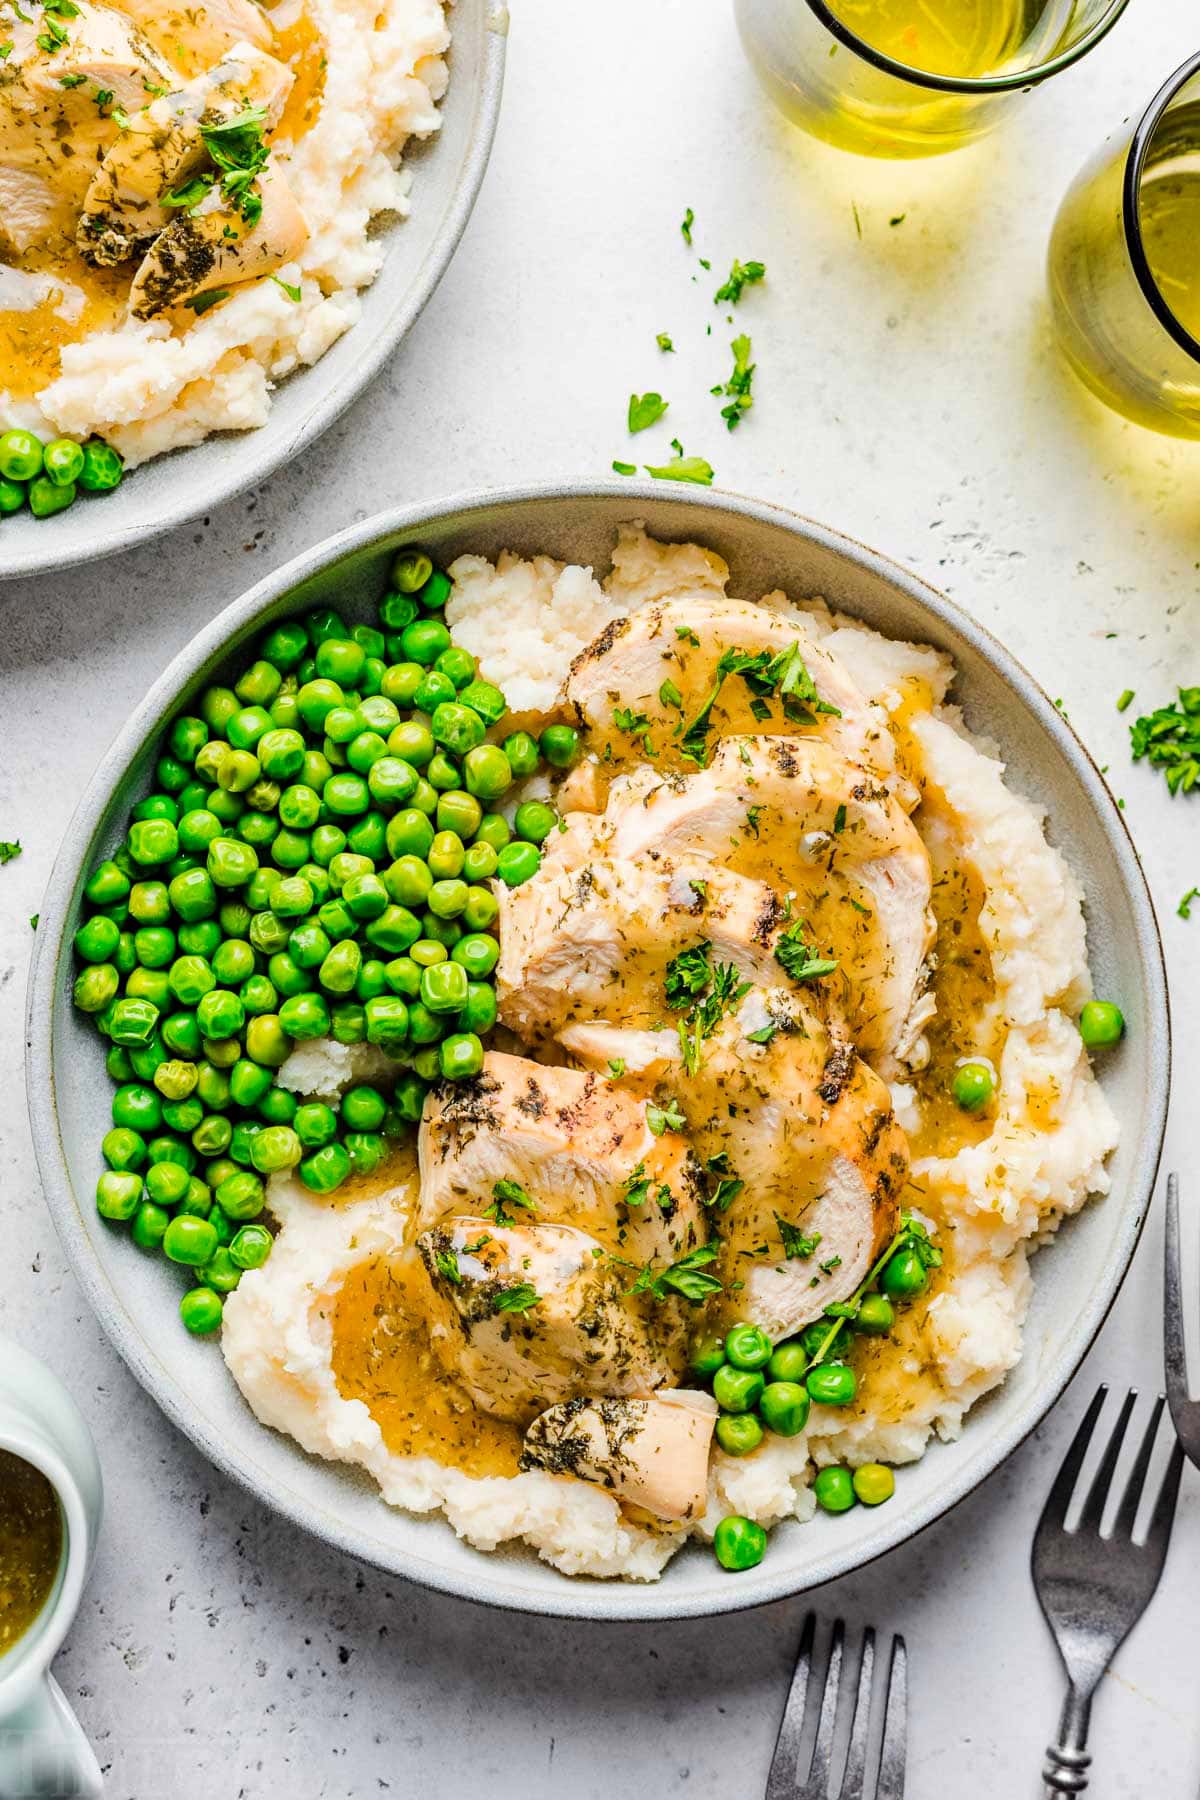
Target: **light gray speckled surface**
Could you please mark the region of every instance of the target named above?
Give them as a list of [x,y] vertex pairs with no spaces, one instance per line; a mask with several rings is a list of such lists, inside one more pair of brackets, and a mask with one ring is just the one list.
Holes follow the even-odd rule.
[[[0,837],[22,839],[26,853],[0,872],[0,1166],[4,1171],[3,1324],[70,1382],[98,1434],[110,1509],[95,1577],[57,1671],[94,1738],[119,1800],[458,1794],[484,1787],[499,1797],[760,1794],[802,1602],[704,1625],[596,1628],[502,1617],[376,1580],[284,1527],[214,1475],[157,1415],[84,1312],[38,1199],[21,1092],[20,1022],[29,922],[76,791],[147,680],[212,610],[302,545],[390,500],[498,481],[601,471],[628,452],[621,421],[629,388],[662,387],[687,448],[707,453],[728,485],[791,503],[888,551],[948,588],[1059,696],[1128,805],[1160,909],[1176,998],[1178,1094],[1167,1165],[1196,1168],[1198,1137],[1187,1100],[1200,1066],[1200,1037],[1188,999],[1200,972],[1200,917],[1185,925],[1173,908],[1200,876],[1200,817],[1129,765],[1115,695],[1127,685],[1154,704],[1200,669],[1200,449],[1149,438],[1104,416],[1059,373],[1047,343],[1040,261],[1055,201],[1087,149],[1195,45],[1177,0],[1139,0],[1093,61],[1036,98],[1006,136],[940,165],[874,167],[796,139],[762,107],[740,60],[724,0],[612,0],[603,8],[526,0],[514,17],[506,105],[494,161],[458,259],[384,381],[293,471],[178,537],[86,572],[0,590]],[[1059,1680],[1025,1574],[1029,1535],[1052,1468],[1095,1381],[1158,1386],[1160,1219],[1155,1215],[1113,1321],[1054,1420],[980,1494],[916,1545],[819,1597],[823,1611],[905,1630],[914,1656],[913,1800],[972,1790],[1032,1796]],[[1173,1578],[1101,1691],[1095,1722],[1097,1796],[1189,1795],[1200,1777],[1191,1572],[1200,1546],[1200,1478],[1188,1475],[1172,1561]],[[728,439],[706,389],[727,371],[725,315],[709,306],[710,277],[685,257],[676,225],[691,203],[701,255],[763,257],[770,285],[742,303],[760,369],[754,414]],[[680,352],[660,359],[652,339],[669,329]]]

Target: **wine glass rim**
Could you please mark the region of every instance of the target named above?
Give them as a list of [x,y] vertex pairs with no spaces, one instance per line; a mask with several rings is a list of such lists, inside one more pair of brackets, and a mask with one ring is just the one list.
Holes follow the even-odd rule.
[[1123,187],[1123,224],[1129,256],[1137,279],[1147,301],[1160,323],[1177,344],[1195,361],[1200,362],[1200,341],[1184,326],[1166,300],[1152,270],[1145,250],[1141,216],[1141,185],[1149,152],[1163,118],[1171,103],[1192,78],[1200,73],[1200,53],[1196,53],[1175,70],[1155,95],[1135,128],[1127,154]]
[[913,84],[939,92],[966,95],[983,95],[1030,88],[1072,65],[1105,37],[1125,11],[1130,0],[1114,0],[1077,43],[1029,69],[975,78],[943,76],[903,63],[878,50],[832,13],[826,0],[806,0],[810,10],[822,25],[846,47],[884,72]]

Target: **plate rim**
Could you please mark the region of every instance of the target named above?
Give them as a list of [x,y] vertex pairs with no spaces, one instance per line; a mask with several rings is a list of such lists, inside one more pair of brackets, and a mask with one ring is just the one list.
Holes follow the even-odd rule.
[[[748,1610],[814,1588],[859,1569],[914,1538],[972,1494],[1036,1429],[1075,1378],[1112,1308],[1138,1245],[1157,1181],[1167,1117],[1171,1067],[1171,1025],[1165,959],[1151,892],[1128,825],[1086,747],[1037,681],[993,634],[921,576],[856,539],[786,507],[714,487],[694,496],[672,483],[597,481],[483,488],[381,511],[301,552],[226,606],[184,645],[129,715],[91,777],[65,832],[46,888],[27,987],[25,1073],[35,1155],[49,1211],[69,1262],[104,1332],[142,1387],[199,1452],[256,1498],[347,1556],[436,1591],[506,1610],[550,1617],[633,1623],[705,1617]],[[1026,1407],[939,1489],[851,1548],[827,1554],[809,1570],[772,1573],[769,1561],[724,1592],[673,1595],[669,1585],[561,1576],[561,1588],[522,1591],[519,1569],[477,1551],[468,1570],[451,1569],[401,1546],[382,1556],[378,1542],[290,1490],[252,1457],[230,1449],[160,1363],[92,1252],[60,1138],[53,1082],[52,1017],[72,880],[122,773],[175,696],[224,645],[271,603],[329,565],[373,543],[449,516],[468,524],[473,511],[616,500],[631,508],[667,499],[704,515],[736,516],[807,539],[898,588],[982,655],[1057,743],[1111,843],[1136,920],[1135,941],[1147,1012],[1147,1059],[1163,1073],[1147,1094],[1147,1121],[1128,1180],[1114,1256],[1073,1326],[1068,1343]]]
[[[57,550],[50,534],[30,535],[28,546],[0,559],[0,584],[60,572],[140,548],[269,480],[286,463],[309,448],[361,396],[405,338],[432,297],[453,258],[474,209],[493,148],[500,114],[509,27],[507,7],[498,0],[453,0],[460,9],[475,3],[481,16],[483,50],[474,92],[473,115],[465,152],[438,232],[412,282],[398,297],[385,325],[348,370],[304,411],[294,428],[285,432],[250,475],[236,468],[196,490],[198,498],[189,497],[186,488],[150,522],[132,523],[96,540]],[[247,432],[209,434],[202,444],[227,435],[231,443],[250,442],[270,424],[270,413],[264,425]],[[198,446],[183,446],[148,461],[166,468]],[[299,382],[319,370],[323,357],[290,377]],[[440,139],[438,133],[415,141],[433,154]],[[383,275],[387,259],[376,276],[359,294],[369,293]],[[361,317],[348,329],[347,337],[365,323]]]

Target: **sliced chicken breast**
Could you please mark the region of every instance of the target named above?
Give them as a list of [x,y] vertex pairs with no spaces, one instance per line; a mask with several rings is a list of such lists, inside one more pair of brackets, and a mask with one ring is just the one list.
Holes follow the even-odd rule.
[[[522,1224],[550,1222],[584,1229],[609,1252],[641,1264],[653,1259],[670,1262],[707,1239],[701,1175],[686,1141],[670,1131],[657,1136],[646,1125],[646,1101],[595,1074],[562,1067],[544,1067],[520,1057],[488,1051],[481,1074],[469,1082],[441,1084],[427,1099],[419,1136],[421,1183],[418,1228],[425,1231],[450,1213],[487,1214],[492,1207]],[[497,1185],[515,1183],[520,1197]]]
[[202,128],[230,120],[252,109],[262,111],[267,132],[277,123],[295,77],[283,63],[245,41],[204,74],[156,99],[130,118],[127,129],[115,140],[89,185],[77,229],[77,248],[91,263],[113,266],[137,253],[178,216],[179,208],[164,204],[164,197],[179,189],[210,160]]
[[652,1029],[673,1022],[665,997],[668,963],[683,949],[707,942],[714,963],[731,963],[748,979],[776,980],[782,974],[772,954],[784,922],[784,908],[771,888],[693,855],[667,857],[654,850],[638,861],[620,864],[599,856],[577,868],[543,867],[534,878],[501,895],[501,954],[496,973],[502,1021],[531,1040],[559,1033],[567,1024],[602,1022]]
[[142,29],[148,39],[189,76],[220,61],[233,47],[248,43],[263,51],[271,48],[274,34],[267,15],[251,0],[201,0],[195,5],[164,4],[162,0],[121,0],[122,11]]
[[0,235],[18,254],[58,236],[70,237],[74,220],[99,161],[119,135],[118,118],[136,113],[157,95],[178,84],[170,67],[133,23],[115,9],[86,0],[75,0],[75,10],[69,18],[37,10],[0,28],[11,48],[0,66],[0,192],[19,195],[20,206],[0,212]]
[[650,1400],[605,1397],[595,1400],[579,1397],[545,1410],[526,1430],[520,1468],[569,1475],[603,1485],[620,1498],[667,1520],[688,1521],[701,1517],[705,1509],[709,1450],[718,1409],[710,1394],[697,1390],[678,1389],[664,1392]]
[[195,210],[176,215],[154,241],[138,269],[131,288],[130,309],[135,318],[149,318],[170,307],[186,304],[208,295],[224,297],[225,290],[242,282],[255,280],[278,271],[295,258],[308,239],[308,227],[284,176],[267,164],[255,183],[262,200],[262,216],[249,226],[238,210],[225,203],[218,188]]
[[885,1053],[907,1046],[907,1023],[926,980],[926,958],[933,940],[930,858],[906,811],[879,780],[823,740],[757,736],[723,738],[705,770],[663,780],[647,790],[645,782],[614,784],[607,815],[611,830],[606,851],[618,865],[651,854],[705,854],[723,866],[768,882],[779,897],[794,896],[793,915],[804,918],[816,943],[839,961],[837,980],[851,1037],[866,1055]]
[[[812,734],[833,743],[852,759],[878,772],[894,766],[894,744],[886,725],[838,663],[809,635],[800,621],[756,603],[696,595],[650,604],[608,626],[574,661],[564,691],[588,737],[587,746],[615,770],[650,758],[663,771],[705,765],[720,738],[732,734],[787,735]],[[753,666],[724,673],[720,664],[740,652]]]
[[417,1245],[428,1276],[431,1339],[447,1367],[459,1376],[475,1403],[492,1414],[525,1423],[546,1406],[582,1393],[649,1397],[657,1388],[676,1383],[686,1363],[688,1326],[684,1301],[628,1292],[634,1278],[630,1270],[607,1255],[591,1235],[574,1227],[545,1224],[505,1228],[481,1217],[452,1217],[417,1237]]

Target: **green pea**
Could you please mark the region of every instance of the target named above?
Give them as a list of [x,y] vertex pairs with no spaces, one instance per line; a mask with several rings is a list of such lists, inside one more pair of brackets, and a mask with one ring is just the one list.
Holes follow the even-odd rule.
[[163,1109],[164,1123],[173,1131],[191,1133],[200,1123],[204,1115],[203,1105],[193,1093],[184,1098],[169,1100],[165,1103]]
[[[452,679],[435,667],[424,672],[413,701],[419,710],[432,715],[444,704],[456,702],[457,689]],[[469,714],[474,724],[467,728],[472,734],[470,741],[479,741],[473,734],[479,723],[476,715]],[[438,728],[435,721],[433,734],[438,738]],[[441,739],[449,744],[454,747],[450,739]]]
[[215,988],[202,997],[197,1006],[197,1020],[205,1040],[218,1041],[236,1036],[243,1028],[245,1021],[244,1007],[236,994],[227,989]]
[[512,767],[505,752],[499,746],[479,743],[475,748],[469,749],[464,759],[464,776],[466,789],[471,794],[485,800],[495,799],[504,794],[511,785],[514,777]]
[[177,1214],[168,1224],[162,1240],[162,1250],[169,1260],[191,1267],[201,1267],[210,1260],[218,1246],[216,1230],[208,1220],[189,1214]]
[[765,1387],[763,1375],[757,1371],[736,1369],[727,1362],[713,1374],[713,1394],[722,1410],[731,1413],[744,1413],[753,1410],[758,1404]]
[[738,1323],[728,1332],[725,1342],[725,1359],[736,1368],[743,1370],[759,1370],[769,1362],[772,1352],[771,1340],[758,1326]]
[[301,834],[310,830],[317,822],[320,815],[321,803],[320,795],[314,789],[302,784],[295,784],[284,789],[280,796],[278,811],[281,823],[287,830]]
[[357,819],[347,832],[347,844],[348,850],[373,865],[383,860],[386,852],[386,821],[381,813],[369,810],[365,815]]
[[158,1205],[168,1209],[178,1206],[186,1195],[190,1178],[188,1170],[174,1161],[161,1161],[152,1165],[146,1173],[145,1186],[148,1197]]
[[462,843],[474,836],[482,821],[482,809],[478,799],[461,788],[441,793],[437,802],[436,821],[439,834],[448,833],[455,835]]
[[498,861],[497,853],[489,844],[477,842],[468,846],[464,858],[462,873],[464,877],[472,886],[488,881],[495,875]]
[[1079,1019],[1079,1030],[1082,1041],[1088,1049],[1108,1048],[1119,1042],[1125,1031],[1125,1020],[1120,1008],[1113,1002],[1092,1000],[1086,1003],[1082,1008]]
[[495,939],[481,933],[470,933],[465,935],[456,943],[451,952],[452,961],[460,965],[473,980],[482,980],[492,973],[499,956],[499,946]]
[[392,755],[419,770],[426,767],[435,753],[435,744],[432,732],[427,725],[418,720],[409,720],[398,724],[387,737],[387,748]]
[[60,437],[46,444],[43,451],[43,465],[45,474],[50,481],[60,487],[74,486],[84,466],[84,452],[79,443]]
[[369,1000],[365,1004],[367,1042],[387,1047],[398,1047],[403,1045],[407,1038],[409,1029],[409,1008],[403,1000],[394,994],[377,995]]
[[259,1116],[269,1125],[291,1125],[298,1107],[298,1102],[294,1093],[278,1086],[273,1086],[262,1097],[258,1105]]
[[810,1358],[802,1343],[795,1340],[786,1340],[775,1347],[765,1368],[769,1382],[797,1383],[803,1380]]
[[[391,584],[402,595],[410,595],[423,589],[434,573],[432,560],[423,552],[410,546],[398,551],[393,561],[390,573]],[[381,606],[381,613],[386,623],[393,624],[394,620],[387,611],[391,600],[390,595]]]
[[451,960],[423,969],[420,979],[420,1000],[432,1013],[457,1013],[466,1005],[468,990],[468,978],[466,969]]
[[349,994],[353,992],[362,964],[362,955],[359,945],[352,940],[345,940],[332,947],[320,965],[318,976],[320,984],[327,992],[337,994]]
[[311,991],[317,984],[310,971],[300,966],[289,953],[280,952],[271,957],[268,966],[269,977],[277,993],[286,998],[298,994]]
[[714,1552],[720,1565],[730,1572],[740,1572],[754,1567],[761,1563],[765,1554],[767,1539],[765,1530],[758,1523],[739,1515],[730,1515],[720,1520],[713,1537]]
[[428,868],[437,881],[458,877],[462,870],[465,854],[463,843],[453,830],[440,830],[435,836],[427,856]]
[[389,892],[383,881],[374,872],[353,874],[342,888],[342,903],[355,920],[370,921],[380,917],[386,910],[389,903]]
[[261,1015],[275,1012],[278,1002],[278,993],[267,975],[256,973],[245,981],[239,990],[239,996],[248,1017],[257,1017]]
[[[331,950],[331,941],[317,920],[309,920],[296,927],[290,934],[288,941],[288,953],[296,965],[303,970],[317,969]],[[272,979],[280,986],[272,970]]]
[[427,619],[417,619],[401,631],[401,643],[405,658],[426,667],[432,666],[436,660],[451,644],[450,631],[439,621]]
[[404,953],[420,936],[420,922],[411,911],[402,906],[390,904],[381,915],[367,924],[364,934],[368,943],[384,951],[390,956]]
[[439,750],[427,765],[424,785],[420,781],[413,797],[415,805],[421,806],[423,794],[426,786],[433,791],[431,811],[436,812],[440,792],[456,790],[462,786],[463,777],[458,763]]
[[[424,904],[433,885],[434,876],[419,854],[402,854],[387,870],[384,879],[388,892],[396,903],[410,907]],[[431,832],[430,843],[434,840]]]
[[[429,816],[435,815],[438,799],[438,791],[429,780],[422,778],[413,797],[413,809]],[[443,788],[448,791],[457,785],[457,779],[448,779],[443,782]],[[437,759],[428,766],[432,769]]]
[[269,1255],[273,1244],[272,1236],[265,1226],[248,1224],[241,1227],[228,1245],[230,1259],[237,1267],[244,1270],[261,1267]]
[[9,516],[21,510],[26,503],[27,493],[24,485],[10,480],[6,477],[0,475],[0,516]]
[[368,1085],[360,1085],[348,1089],[342,1098],[340,1109],[342,1123],[349,1131],[368,1132],[377,1130],[382,1124],[386,1111],[386,1100],[376,1089]]
[[470,982],[468,986],[467,1001],[458,1020],[461,1030],[480,1036],[490,1032],[497,1022],[498,1008],[495,989],[491,985],[478,982]]
[[818,1505],[824,1511],[835,1514],[850,1510],[855,1503],[856,1495],[850,1471],[843,1467],[835,1465],[820,1469],[813,1480],[813,1492]]
[[762,1424],[754,1414],[749,1412],[740,1414],[722,1413],[716,1421],[715,1434],[720,1447],[728,1454],[738,1456],[750,1454],[762,1443],[764,1435]]
[[261,1174],[269,1174],[293,1167],[300,1162],[304,1150],[296,1132],[288,1125],[273,1125],[267,1127],[256,1135],[251,1145],[251,1157],[255,1168]]
[[216,1202],[229,1218],[241,1221],[256,1218],[265,1204],[265,1191],[261,1178],[243,1169],[225,1178],[216,1189]]
[[468,891],[467,903],[461,916],[463,924],[470,933],[484,932],[493,924],[499,914],[499,903],[494,894],[486,887],[472,885]]
[[226,737],[235,750],[251,751],[261,738],[275,727],[270,715],[262,705],[250,705],[239,708],[226,722]]
[[446,961],[449,954],[447,947],[439,942],[429,938],[421,938],[412,946],[409,953],[412,960],[422,968]]
[[339,773],[331,776],[325,784],[322,794],[323,801],[329,811],[339,816],[352,817],[366,811],[369,804],[369,791],[366,783],[359,775],[350,773]]
[[302,1145],[307,1149],[318,1148],[333,1140],[337,1131],[337,1117],[330,1107],[320,1102],[309,1102],[298,1107],[293,1122],[293,1128]]
[[576,759],[579,748],[579,732],[569,725],[559,724],[547,726],[540,736],[539,745],[542,755],[552,766],[562,769],[568,769]]
[[515,842],[505,846],[498,854],[497,875],[508,887],[515,887],[522,884],[536,874],[540,866],[540,852],[536,846],[527,842]]
[[504,740],[503,751],[509,763],[513,777],[525,777],[533,774],[538,770],[540,759],[538,745],[531,733],[519,731],[512,734]]
[[355,996],[360,1001],[365,1002],[383,994],[387,988],[386,970],[383,962],[375,958],[365,958],[360,969],[355,985]]
[[222,763],[217,775],[217,786],[227,794],[248,795],[260,780],[262,772],[258,758],[247,750],[231,750]]
[[895,1300],[912,1299],[922,1292],[927,1285],[928,1275],[920,1256],[910,1247],[900,1247],[884,1266],[879,1278],[879,1285],[885,1296]]
[[[328,1006],[321,994],[313,992],[295,995],[286,999],[280,1007],[278,1022],[283,1032],[293,1039],[304,1040],[319,1038],[328,1034],[330,1020]],[[254,1060],[262,1060],[257,1055]]]
[[108,1166],[117,1171],[126,1172],[140,1168],[146,1159],[146,1143],[139,1132],[127,1127],[113,1127],[102,1139],[101,1149]]
[[851,1404],[855,1397],[857,1383],[853,1370],[848,1365],[831,1363],[817,1366],[809,1371],[805,1379],[805,1384],[809,1397],[814,1403],[830,1407],[839,1407]]
[[954,1100],[962,1110],[973,1113],[980,1111],[990,1102],[995,1090],[995,1081],[989,1066],[978,1062],[966,1062],[956,1069],[952,1080],[951,1089]]
[[181,847],[190,854],[205,855],[210,844],[221,835],[221,822],[206,806],[189,810],[181,816],[177,829]]
[[766,1385],[759,1406],[760,1415],[768,1428],[777,1435],[788,1437],[798,1435],[807,1425],[810,1407],[810,1397],[805,1387],[794,1381],[771,1380]]
[[133,1218],[141,1201],[143,1181],[140,1175],[132,1171],[109,1170],[104,1171],[98,1179],[96,1190],[96,1207],[101,1216],[115,1222],[124,1222]]
[[217,1330],[221,1322],[223,1307],[220,1295],[209,1286],[198,1286],[185,1293],[180,1300],[180,1315],[185,1328],[194,1335],[208,1335]]
[[160,1016],[159,1008],[147,1000],[137,997],[120,999],[115,1005],[109,1021],[109,1034],[114,1042],[129,1047],[144,1045],[151,1039]]
[[127,1050],[118,1046],[112,1046],[107,1053],[105,1063],[106,1071],[111,1079],[118,1084],[126,1084],[131,1080],[133,1073]]
[[235,1105],[246,1108],[255,1106],[271,1088],[274,1080],[274,1070],[247,1058],[240,1058],[231,1067],[229,1075],[230,1094]]
[[725,1363],[724,1340],[719,1335],[709,1334],[701,1338],[693,1344],[689,1360],[691,1369],[697,1374],[703,1377],[712,1376]]
[[145,1201],[138,1208],[132,1219],[131,1234],[134,1243],[140,1248],[150,1251],[157,1251],[161,1246],[163,1237],[170,1221],[170,1214],[165,1208],[153,1202]]
[[144,865],[153,865],[170,861],[179,851],[179,841],[177,828],[170,820],[157,818],[135,821],[129,828],[128,843],[130,854],[135,862]]
[[290,1054],[292,1045],[283,1022],[281,1014],[264,1014],[251,1019],[246,1029],[245,1044],[248,1057],[254,1061],[272,1068],[280,1067]]
[[[423,1113],[425,1096],[427,1091],[425,1083],[415,1075],[407,1075],[399,1082],[394,1095],[393,1112],[397,1115],[401,1135],[406,1124],[419,1122]],[[390,1115],[385,1121],[385,1131],[392,1129],[393,1122]]]
[[160,1064],[154,1071],[153,1080],[155,1086],[165,1099],[171,1102],[185,1101],[194,1091],[198,1078],[198,1070],[195,1063],[180,1059],[170,1059]]
[[311,1191],[322,1194],[329,1193],[342,1184],[351,1172],[351,1158],[341,1143],[331,1142],[302,1160],[298,1170],[301,1181]]
[[258,868],[258,857],[253,847],[242,841],[225,837],[214,839],[208,847],[206,865],[208,873],[215,884],[223,888],[235,888],[244,885]]
[[305,834],[281,829],[272,841],[272,856],[280,868],[298,869],[309,861],[311,852],[311,841]]
[[117,1089],[113,1097],[111,1111],[114,1125],[125,1127],[143,1134],[157,1130],[162,1122],[161,1100],[154,1089],[138,1083],[127,1083]]
[[40,474],[43,466],[43,448],[41,443],[31,432],[21,429],[11,429],[0,436],[0,475],[11,481],[31,481]]
[[436,1043],[414,1052],[411,1059],[413,1073],[425,1085],[431,1084],[440,1078],[440,1051]]
[[862,1465],[854,1471],[852,1479],[854,1492],[859,1501],[868,1506],[876,1506],[885,1502],[893,1496],[895,1491],[895,1480],[893,1472],[889,1467],[878,1463],[868,1463]]
[[408,955],[391,960],[385,967],[385,977],[388,989],[406,999],[416,998],[420,992],[421,966]]
[[501,690],[493,684],[477,677],[463,687],[459,695],[461,703],[471,708],[489,726],[499,722],[507,709],[507,703]]
[[439,1066],[442,1077],[448,1080],[466,1079],[479,1074],[483,1066],[483,1046],[478,1036],[470,1032],[460,1032],[445,1038],[440,1045]]
[[458,942],[464,933],[456,917],[444,918],[440,917],[427,908],[421,918],[420,924],[424,938],[442,944],[449,950]]
[[99,864],[93,872],[85,886],[85,895],[92,904],[99,907],[113,905],[130,897],[132,883],[114,860],[110,859]]
[[76,1007],[85,1012],[93,1014],[104,1012],[116,995],[121,984],[117,969],[112,964],[102,963],[86,967],[76,979],[73,988],[73,1000]]
[[234,1291],[241,1280],[242,1269],[232,1261],[228,1248],[219,1245],[212,1258],[200,1271],[201,1280],[209,1288],[222,1295]]
[[83,447],[83,460],[78,479],[81,487],[88,492],[102,492],[111,491],[119,485],[123,476],[124,466],[123,459],[118,451],[99,438],[88,441]]
[[155,766],[155,777],[160,787],[173,795],[179,795],[190,786],[191,771],[185,764],[165,755],[160,757]]
[[95,915],[76,931],[73,942],[76,952],[85,963],[96,964],[110,960],[117,949],[121,935],[120,928],[114,920],[102,915]]
[[209,1158],[218,1156],[228,1149],[232,1135],[232,1126],[226,1118],[214,1113],[204,1116],[193,1131],[191,1141],[194,1149],[202,1156]]
[[886,1335],[892,1328],[895,1321],[895,1310],[887,1297],[881,1294],[866,1294],[862,1300],[854,1324],[855,1329],[869,1335]]
[[456,690],[465,687],[474,677],[476,670],[475,658],[463,647],[452,645],[440,654],[435,665],[436,669],[451,680]]

